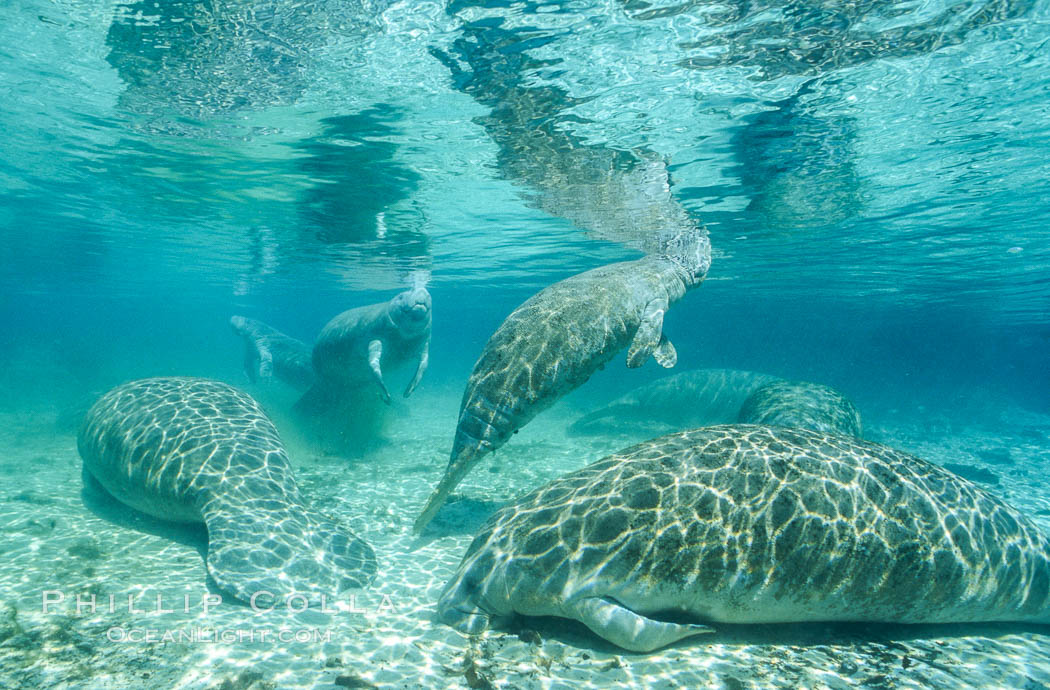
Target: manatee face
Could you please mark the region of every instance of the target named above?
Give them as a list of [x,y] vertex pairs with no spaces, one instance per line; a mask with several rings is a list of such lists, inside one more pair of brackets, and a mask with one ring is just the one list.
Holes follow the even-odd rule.
[[248,326],[246,318],[241,316],[232,316],[230,320],[230,326],[234,333],[238,335],[243,335],[246,333]]
[[[481,633],[494,623],[498,624],[504,618],[495,612],[500,610],[497,602],[491,602],[486,599],[484,590],[486,581],[494,567],[494,560],[489,552],[483,551],[476,554],[467,567],[461,567],[461,574],[448,583],[440,598],[437,608],[438,617],[441,622],[465,634],[472,635]],[[468,552],[468,557],[487,543],[491,530],[476,537]]]
[[438,616],[441,622],[465,634],[472,635],[481,633],[490,626],[490,615],[478,604],[483,576],[475,571],[468,571],[461,579],[457,581],[452,589],[444,593],[438,607]]
[[428,291],[423,287],[416,287],[399,294],[391,300],[389,314],[392,321],[402,334],[409,335],[423,334],[430,326],[431,320],[431,297]]
[[665,241],[664,251],[667,257],[685,271],[687,285],[694,286],[703,281],[710,267],[711,261],[711,254],[710,241],[706,232],[700,229],[695,229],[691,232],[682,231]]

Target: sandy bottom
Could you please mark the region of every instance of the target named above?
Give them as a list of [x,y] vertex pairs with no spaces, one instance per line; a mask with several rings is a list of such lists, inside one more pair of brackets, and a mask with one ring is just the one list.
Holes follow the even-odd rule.
[[[230,602],[207,608],[202,533],[140,518],[84,492],[73,431],[48,412],[0,413],[0,655],[0,687],[101,688],[208,688],[379,687],[560,688],[632,686],[659,688],[830,688],[991,687],[1036,689],[1050,687],[1050,636],[1036,626],[990,625],[940,626],[815,625],[721,626],[716,633],[649,654],[624,653],[574,623],[550,619],[523,621],[522,627],[468,638],[432,620],[436,599],[483,519],[506,499],[645,437],[617,432],[604,436],[569,437],[564,429],[579,411],[564,402],[538,418],[493,458],[474,470],[424,538],[411,535],[411,524],[445,467],[460,391],[444,391],[415,397],[387,424],[388,441],[356,459],[318,452],[278,418],[302,487],[317,508],[346,523],[375,547],[381,565],[374,586],[352,598],[346,594],[324,610],[292,611],[282,605],[267,613]],[[867,436],[937,462],[964,464],[984,485],[1050,529],[1050,491],[1045,480],[1050,462],[1050,418],[1015,410],[970,427],[909,414],[887,414],[880,424],[867,420]],[[44,598],[59,602],[44,610]]]

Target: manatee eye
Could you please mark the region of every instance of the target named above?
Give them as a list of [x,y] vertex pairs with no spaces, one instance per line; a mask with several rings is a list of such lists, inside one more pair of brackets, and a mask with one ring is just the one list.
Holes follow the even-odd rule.
[[482,578],[478,575],[474,569],[470,569],[465,575],[461,583],[461,588],[465,594],[474,594],[479,591]]

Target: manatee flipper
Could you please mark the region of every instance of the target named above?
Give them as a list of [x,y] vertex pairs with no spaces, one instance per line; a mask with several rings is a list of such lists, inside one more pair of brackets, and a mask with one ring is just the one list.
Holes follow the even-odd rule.
[[595,597],[588,597],[571,603],[569,607],[570,615],[582,622],[595,633],[607,640],[625,649],[640,652],[649,652],[688,637],[715,632],[713,628],[698,624],[678,624],[654,620],[640,615],[607,598]]
[[372,580],[377,570],[375,555],[367,543],[326,519],[269,507],[265,495],[244,505],[240,503],[230,505],[217,501],[203,511],[209,542],[207,560],[208,573],[220,589],[248,603],[256,593],[264,593],[259,606],[270,606],[294,585],[296,592],[333,595],[346,589],[366,587]]
[[271,349],[260,343],[256,344],[258,352],[258,363],[257,367],[259,380],[267,381],[273,378],[273,354]]
[[653,357],[660,366],[666,368],[673,368],[677,362],[677,353],[672,343],[667,339],[666,335],[662,334],[659,344],[653,353]]
[[404,391],[404,397],[409,397],[419,384],[423,375],[428,365],[430,340],[429,336],[423,346],[417,368],[411,381]]
[[244,361],[244,371],[249,381],[253,384],[270,379],[273,373],[273,359],[271,351],[256,340],[252,342],[246,351]]
[[627,366],[631,368],[641,367],[661,344],[663,319],[669,305],[666,298],[658,298],[650,301],[646,306],[642,314],[641,322],[629,347],[627,358]]
[[382,341],[378,339],[369,342],[369,365],[375,380],[382,392],[384,402],[388,404],[391,402],[391,397],[383,379],[381,367],[382,345]]

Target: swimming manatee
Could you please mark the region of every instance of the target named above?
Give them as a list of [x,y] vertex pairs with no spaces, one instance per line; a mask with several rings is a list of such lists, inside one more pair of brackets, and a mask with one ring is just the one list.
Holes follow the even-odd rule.
[[348,310],[336,316],[323,328],[314,345],[312,357],[316,380],[297,405],[301,410],[323,408],[334,399],[344,398],[348,392],[365,387],[375,387],[384,401],[389,403],[391,399],[383,373],[411,362],[416,364],[415,372],[403,394],[407,398],[418,386],[428,364],[431,329],[431,297],[424,284],[418,283],[414,287],[399,294],[389,301]]
[[564,395],[578,387],[626,347],[628,367],[639,367],[652,356],[663,367],[675,366],[677,353],[663,332],[664,313],[705,278],[710,262],[710,244],[705,230],[678,237],[681,244],[665,254],[604,266],[567,278],[544,289],[515,309],[490,337],[474,367],[463,396],[459,420],[447,469],[414,526],[418,533],[430,522],[455,486],[484,455],[502,446],[517,430]]

